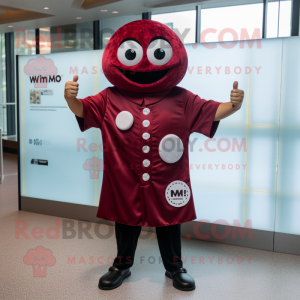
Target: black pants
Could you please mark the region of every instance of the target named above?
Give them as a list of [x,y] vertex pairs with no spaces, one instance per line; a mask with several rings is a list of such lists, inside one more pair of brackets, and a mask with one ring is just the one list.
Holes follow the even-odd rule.
[[[181,243],[180,224],[176,224],[178,225],[173,225],[161,227],[156,227],[157,238],[161,256],[164,266],[166,270],[171,272],[176,270],[182,267],[181,252]],[[120,269],[126,269],[132,266],[134,262],[134,257],[138,241],[139,236],[141,231],[141,226],[133,226],[115,223],[115,229],[117,244],[117,256],[114,261],[113,266],[114,266]]]

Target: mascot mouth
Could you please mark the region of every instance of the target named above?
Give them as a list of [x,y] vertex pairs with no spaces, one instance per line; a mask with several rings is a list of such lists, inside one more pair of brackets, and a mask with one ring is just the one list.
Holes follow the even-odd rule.
[[120,72],[128,79],[136,83],[141,84],[150,84],[158,81],[164,77],[170,70],[170,69],[171,68],[162,70],[150,72],[144,72],[130,71],[122,69],[119,68]]

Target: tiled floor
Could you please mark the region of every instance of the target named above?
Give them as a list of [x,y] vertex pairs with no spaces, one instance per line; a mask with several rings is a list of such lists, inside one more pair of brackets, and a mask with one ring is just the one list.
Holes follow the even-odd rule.
[[[85,236],[79,238],[78,222],[54,217],[18,211],[17,186],[17,175],[7,175],[17,173],[17,159],[15,155],[6,154],[4,161],[5,178],[0,190],[0,300],[28,299],[33,300],[56,299],[139,299],[206,299],[216,300],[281,299],[300,299],[300,257],[296,256],[214,243],[182,239],[184,265],[196,281],[197,290],[190,292],[181,292],[172,287],[171,280],[165,277],[163,265],[159,261],[159,252],[155,234],[143,232],[138,245],[135,264],[132,269],[132,276],[125,280],[122,286],[112,291],[100,291],[97,286],[99,277],[109,269],[110,262],[116,253],[115,241],[113,228],[102,224],[99,229],[95,223],[91,223],[90,240]],[[44,274],[37,269],[35,273],[27,252],[39,246],[50,250],[43,253],[48,263]],[[73,233],[65,229],[67,225],[73,226],[74,237],[66,238]],[[56,235],[53,229],[50,233],[48,227],[54,227],[56,221],[59,228]],[[39,256],[36,252],[31,259]],[[21,233],[23,225],[25,234]]]

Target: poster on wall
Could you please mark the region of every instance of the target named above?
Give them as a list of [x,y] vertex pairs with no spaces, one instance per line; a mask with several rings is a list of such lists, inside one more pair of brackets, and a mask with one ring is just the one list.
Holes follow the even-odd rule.
[[101,132],[95,128],[82,133],[79,129],[74,115],[69,109],[64,97],[64,83],[73,79],[74,73],[79,75],[80,90],[77,97],[83,97],[97,93],[109,85],[101,70],[102,51],[85,51],[83,56],[87,59],[82,59],[83,53],[69,53],[29,56],[19,56],[19,104],[20,138],[20,161],[21,195],[29,197],[96,206],[98,205],[103,173],[103,158]]

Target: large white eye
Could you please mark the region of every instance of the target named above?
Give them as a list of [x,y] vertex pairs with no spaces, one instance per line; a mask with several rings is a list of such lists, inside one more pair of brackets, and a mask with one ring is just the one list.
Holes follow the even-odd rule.
[[135,65],[141,61],[143,54],[143,50],[140,44],[137,42],[133,40],[125,40],[127,41],[122,42],[118,49],[117,55],[120,62],[125,65],[127,66],[131,66]]
[[147,49],[147,55],[150,62],[155,65],[163,65],[170,61],[170,60],[172,56],[172,48],[170,44],[166,40],[157,38],[159,39],[157,39],[153,40],[149,45]]

